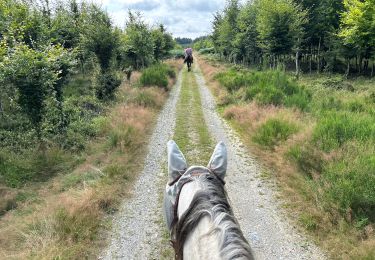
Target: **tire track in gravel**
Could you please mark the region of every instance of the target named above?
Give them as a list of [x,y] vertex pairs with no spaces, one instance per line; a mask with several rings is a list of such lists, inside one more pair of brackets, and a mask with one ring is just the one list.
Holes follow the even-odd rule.
[[164,179],[162,171],[164,170],[163,166],[166,162],[166,143],[173,136],[175,125],[175,117],[176,105],[180,95],[182,76],[182,69],[177,80],[163,109],[160,113],[152,135],[149,141],[148,152],[144,162],[144,167],[135,184],[133,190],[132,197],[124,201],[117,215],[113,221],[112,230],[110,234],[110,244],[100,259],[148,259],[160,239],[160,212],[160,207],[159,203],[160,199],[160,179]]
[[325,259],[326,257],[318,248],[292,226],[287,219],[286,214],[281,208],[281,203],[276,200],[275,184],[271,181],[262,179],[261,174],[262,170],[257,163],[246,149],[232,129],[217,113],[214,99],[206,85],[205,80],[196,61],[194,68],[194,73],[200,89],[201,98],[205,121],[213,138],[216,142],[220,141],[224,141],[227,146],[228,152],[228,169],[226,179],[227,184],[226,187],[235,215],[239,222],[243,233],[250,243],[255,255],[256,259]]

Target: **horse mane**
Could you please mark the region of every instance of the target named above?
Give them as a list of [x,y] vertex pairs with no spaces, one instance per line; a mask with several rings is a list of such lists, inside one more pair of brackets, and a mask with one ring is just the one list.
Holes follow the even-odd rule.
[[175,231],[176,247],[176,255],[177,259],[183,259],[183,250],[184,244],[188,236],[198,224],[203,217],[208,216],[213,223],[214,227],[210,233],[218,232],[220,255],[222,259],[229,260],[241,258],[244,259],[254,259],[251,249],[241,230],[237,221],[235,218],[227,198],[227,194],[222,183],[214,176],[207,174],[203,174],[198,177],[193,177],[193,181],[198,181],[203,185],[204,189],[196,192],[188,209],[186,210],[177,223]]

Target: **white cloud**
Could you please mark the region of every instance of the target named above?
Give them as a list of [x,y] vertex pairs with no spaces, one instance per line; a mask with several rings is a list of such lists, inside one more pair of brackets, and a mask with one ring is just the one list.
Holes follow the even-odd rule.
[[212,14],[217,11],[223,9],[226,1],[224,0],[94,0],[92,1],[102,5],[108,12],[117,26],[124,27],[125,22],[127,15],[127,10],[130,9],[141,12],[145,21],[153,25],[160,23],[165,24],[168,30],[172,33],[174,37],[188,37],[193,38],[210,33],[211,29]]

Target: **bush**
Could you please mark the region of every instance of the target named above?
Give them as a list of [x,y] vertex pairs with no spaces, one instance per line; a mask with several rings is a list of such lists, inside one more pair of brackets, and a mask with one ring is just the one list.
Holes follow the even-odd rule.
[[113,99],[115,92],[116,89],[120,86],[121,82],[121,81],[117,76],[116,74],[110,71],[106,71],[101,73],[96,77],[96,86],[95,84],[96,90],[96,95],[98,99],[102,100],[109,99]]
[[211,48],[204,48],[199,50],[199,54],[211,54],[215,53],[215,51],[213,47],[209,47]]
[[183,59],[185,56],[185,54],[183,49],[174,49],[170,51],[169,52],[169,56],[176,59]]
[[245,75],[234,70],[229,70],[229,71],[216,74],[214,78],[220,82],[228,91],[233,92],[243,87],[247,84]]
[[237,91],[242,88],[246,89],[244,96],[244,100],[256,100],[259,104],[266,105],[270,104],[277,105],[284,105],[290,107],[296,107],[302,110],[307,110],[311,101],[311,95],[307,90],[302,87],[298,86],[296,82],[292,81],[284,72],[278,71],[243,72],[234,70],[233,69],[226,72],[218,73],[215,77],[228,91],[232,93]]
[[172,68],[165,64],[157,64],[153,65],[148,68],[144,69],[140,78],[140,82],[142,86],[156,86],[161,87],[165,89],[167,89],[168,83],[168,77],[175,78],[176,76],[175,72]]
[[356,140],[364,142],[371,140],[375,140],[375,119],[371,116],[362,114],[347,112],[342,112],[330,111],[323,114],[313,132],[313,139],[316,144],[324,150],[327,151],[340,147],[349,140]]
[[262,125],[257,129],[255,134],[253,137],[253,141],[261,145],[266,147],[271,148],[278,144],[279,142],[287,140],[289,136],[297,132],[297,127],[293,124],[275,118],[268,120]]

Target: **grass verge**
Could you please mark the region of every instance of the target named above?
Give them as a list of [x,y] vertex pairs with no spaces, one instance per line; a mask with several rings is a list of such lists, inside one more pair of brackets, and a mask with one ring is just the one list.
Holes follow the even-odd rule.
[[299,81],[291,80],[286,73],[274,71],[257,72],[241,68],[231,68],[227,65],[203,60],[201,64],[202,71],[207,77],[207,81],[218,102],[220,112],[234,127],[240,134],[244,142],[265,165],[273,169],[286,202],[285,207],[290,208],[291,216],[303,229],[314,237],[316,242],[335,259],[375,259],[375,194],[374,145],[375,107],[373,87],[375,81],[367,79],[347,80],[331,75],[310,76],[304,74]]
[[[139,74],[135,73],[130,82],[125,82],[121,86],[117,95],[117,103],[108,104],[107,113],[95,118],[92,123],[95,128],[96,138],[91,139],[79,156],[79,161],[71,167],[65,167],[63,163],[54,176],[44,180],[33,180],[15,188],[5,186],[0,189],[0,193],[7,195],[1,198],[9,198],[8,202],[4,202],[5,210],[0,220],[0,259],[79,259],[96,258],[100,250],[106,243],[105,231],[110,228],[112,214],[117,211],[120,201],[127,196],[127,192],[142,167],[140,158],[144,157],[148,136],[151,132],[157,114],[167,97],[167,92],[160,88],[150,88],[146,90],[139,87]],[[56,160],[51,160],[51,164],[46,164],[43,168],[48,175],[54,169]],[[140,93],[147,93],[149,102],[139,102]]]

